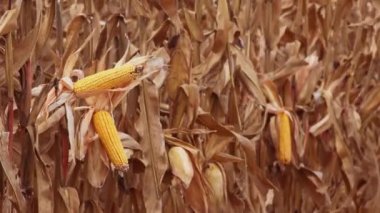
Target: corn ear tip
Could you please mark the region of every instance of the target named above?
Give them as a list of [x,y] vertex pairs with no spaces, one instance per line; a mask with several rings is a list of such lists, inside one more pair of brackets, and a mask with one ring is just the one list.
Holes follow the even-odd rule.
[[127,164],[120,166],[116,166],[116,169],[122,172],[127,172],[129,169],[129,164]]
[[285,165],[286,165],[290,164],[291,160],[291,158],[281,157],[279,157],[281,163]]

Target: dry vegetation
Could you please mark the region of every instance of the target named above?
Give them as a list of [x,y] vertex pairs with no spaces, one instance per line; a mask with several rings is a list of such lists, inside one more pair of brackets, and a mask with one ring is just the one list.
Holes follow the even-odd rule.
[[[379,54],[380,2],[376,0],[164,0],[76,0],[8,0],[0,3],[0,84],[1,90],[0,113],[0,163],[1,212],[270,212],[380,212],[380,139],[380,117],[378,111],[380,103]],[[64,88],[63,78],[74,80],[125,63],[140,55],[164,58],[165,70],[134,80],[134,86],[122,91],[108,90],[101,94],[85,98],[73,98]],[[108,106],[129,158],[129,170],[124,172],[113,168],[90,120],[99,106]]]

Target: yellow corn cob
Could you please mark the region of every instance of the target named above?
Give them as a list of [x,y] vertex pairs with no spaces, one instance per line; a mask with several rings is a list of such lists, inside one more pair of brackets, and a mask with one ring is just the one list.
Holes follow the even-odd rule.
[[127,64],[122,66],[103,71],[86,77],[75,82],[73,86],[73,91],[77,96],[81,96],[89,94],[103,91],[109,89],[126,86],[140,75],[142,71],[139,66],[136,66],[132,64]]
[[172,173],[176,176],[185,184],[185,188],[188,188],[192,179],[194,175],[194,172],[192,164],[190,157],[186,151],[181,147],[173,147],[169,150],[168,155],[169,160],[171,167]]
[[292,154],[292,137],[291,132],[290,121],[288,116],[285,112],[281,112],[277,114],[278,135],[279,140],[278,143],[278,160],[285,164],[289,164],[291,160]]
[[108,156],[110,160],[114,165],[117,169],[126,170],[128,169],[128,158],[125,152],[120,139],[118,135],[116,127],[114,121],[109,112],[101,110],[103,111],[97,111],[93,116],[93,124],[97,133],[98,134],[103,146],[105,149]]

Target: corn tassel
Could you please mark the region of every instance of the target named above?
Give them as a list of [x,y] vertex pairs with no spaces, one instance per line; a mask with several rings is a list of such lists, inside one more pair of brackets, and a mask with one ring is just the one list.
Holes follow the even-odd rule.
[[176,176],[184,183],[186,189],[189,186],[192,179],[194,175],[194,172],[191,160],[187,152],[181,147],[173,147],[169,150],[168,155],[169,161],[171,166],[172,174]]
[[97,133],[98,134],[103,146],[105,149],[108,156],[110,160],[117,169],[124,170],[128,170],[128,158],[125,152],[116,128],[114,121],[109,112],[105,111],[97,111],[93,116],[93,124]]
[[281,112],[277,115],[278,135],[279,140],[278,145],[278,160],[284,164],[289,164],[291,160],[292,154],[292,145],[291,124],[288,116],[285,112]]
[[82,96],[99,92],[109,89],[127,86],[130,83],[134,80],[139,77],[143,70],[138,67],[132,64],[127,64],[122,66],[103,71],[86,77],[81,79],[74,83],[73,88],[74,93],[78,96]]

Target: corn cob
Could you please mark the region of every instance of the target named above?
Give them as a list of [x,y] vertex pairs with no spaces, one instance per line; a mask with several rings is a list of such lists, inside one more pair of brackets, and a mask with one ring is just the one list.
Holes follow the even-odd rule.
[[73,84],[73,89],[74,93],[78,96],[82,96],[93,93],[100,92],[105,90],[119,87],[123,87],[127,85],[137,78],[142,72],[142,66],[136,66],[132,64],[127,64],[122,66],[110,69],[91,75],[79,80]]
[[191,160],[187,152],[181,147],[173,147],[169,150],[168,155],[169,161],[171,166],[172,174],[176,176],[185,184],[185,189],[189,186],[192,179],[194,175],[194,172]]
[[278,135],[279,140],[278,145],[278,160],[285,164],[289,164],[291,160],[292,154],[292,140],[290,122],[288,115],[284,112],[281,112],[277,114]]
[[117,169],[124,170],[128,170],[128,158],[125,152],[120,139],[118,135],[116,127],[114,121],[109,112],[101,110],[103,111],[97,111],[93,116],[93,124],[97,133],[98,134],[103,146],[105,149],[108,156],[110,160]]
[[225,179],[224,175],[221,169],[217,164],[213,163],[209,163],[205,171],[204,175],[206,179],[210,185],[212,192],[212,196],[213,194],[211,201],[214,205],[218,205],[224,202],[225,198],[225,190],[226,186]]

